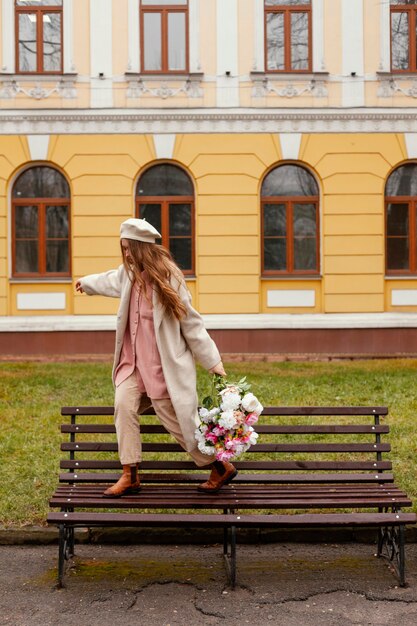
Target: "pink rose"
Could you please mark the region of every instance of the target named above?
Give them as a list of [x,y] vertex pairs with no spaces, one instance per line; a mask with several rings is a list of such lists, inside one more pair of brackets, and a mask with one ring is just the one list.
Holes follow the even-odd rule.
[[219,426],[215,426],[217,427],[213,428],[212,432],[216,437],[220,437],[226,434],[226,432],[227,432],[225,428]]
[[245,423],[250,426],[251,426],[257,422],[259,417],[257,413],[253,412],[251,412],[246,416]]
[[217,460],[221,461],[225,461],[228,462],[233,456],[233,451],[222,450],[218,452],[217,452],[216,456]]
[[210,433],[206,433],[205,438],[206,440],[211,442],[214,444],[216,444],[218,439],[213,432],[208,432]]

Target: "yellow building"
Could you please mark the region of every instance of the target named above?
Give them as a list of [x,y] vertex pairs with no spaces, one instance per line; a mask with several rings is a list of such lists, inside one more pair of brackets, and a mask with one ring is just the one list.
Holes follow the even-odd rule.
[[416,354],[417,298],[417,73],[415,41],[417,2],[348,0],[0,0],[0,348],[3,353],[111,351],[116,300],[76,296],[73,285],[78,276],[116,267],[120,262],[119,223],[138,214],[153,222],[184,271],[195,304],[224,353]]

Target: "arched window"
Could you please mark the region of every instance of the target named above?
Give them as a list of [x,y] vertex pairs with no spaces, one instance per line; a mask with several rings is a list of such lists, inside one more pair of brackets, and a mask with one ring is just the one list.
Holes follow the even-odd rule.
[[160,164],[150,168],[139,179],[136,191],[136,208],[137,216],[145,219],[153,225],[162,235],[162,244],[169,249],[175,260],[185,274],[194,274],[194,191],[192,182],[187,174],[177,166],[170,164]]
[[318,274],[319,270],[319,193],[318,186],[314,178],[305,168],[292,164],[288,164],[277,167],[268,173],[263,182],[261,191],[262,217],[262,275],[297,274],[301,275],[310,274]]
[[29,277],[42,278],[70,276],[70,193],[69,186],[63,175],[53,168],[45,166],[37,166],[26,170],[18,177],[13,187],[12,200],[12,273],[14,277]]
[[417,235],[416,231],[417,225],[417,164],[410,163],[399,167],[391,173],[386,183],[385,198],[385,221],[386,243],[386,273],[391,274],[417,274]]

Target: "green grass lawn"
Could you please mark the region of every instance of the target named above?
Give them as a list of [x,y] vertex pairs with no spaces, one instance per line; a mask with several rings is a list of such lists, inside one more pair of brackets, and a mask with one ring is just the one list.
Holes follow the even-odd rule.
[[[111,365],[107,363],[44,363],[34,362],[10,363],[2,362],[0,366],[0,525],[12,527],[45,523],[49,498],[55,489],[61,455],[59,448],[61,437],[59,426],[61,422],[60,407],[66,405],[111,405],[113,401],[113,390],[111,382]],[[229,380],[235,380],[246,374],[252,390],[265,405],[387,405],[391,411],[387,419],[391,429],[390,439],[392,446],[391,458],[397,483],[405,489],[415,503],[413,510],[417,510],[417,437],[416,433],[417,395],[417,360],[390,360],[322,362],[240,363],[226,364]],[[201,398],[209,392],[211,380],[205,372],[199,370],[199,394]]]

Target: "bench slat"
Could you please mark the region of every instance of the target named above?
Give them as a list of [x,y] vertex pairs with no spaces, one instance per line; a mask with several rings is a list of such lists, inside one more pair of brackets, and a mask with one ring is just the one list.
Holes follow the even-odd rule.
[[[257,432],[261,434],[378,434],[385,434],[389,433],[389,426],[387,425],[320,425],[275,425],[261,424],[256,426]],[[114,424],[61,424],[61,433],[116,433]],[[141,433],[146,434],[167,434],[168,432],[162,425],[154,424],[141,424]]]
[[[374,471],[389,470],[393,467],[391,461],[327,461],[269,461],[259,460],[257,461],[235,461],[234,464],[238,469],[257,470],[262,471],[266,469],[273,470],[357,470],[370,470]],[[59,465],[63,469],[110,469],[121,470],[122,467],[119,461],[101,460],[62,460]],[[167,469],[178,470],[182,469],[193,470],[197,469],[192,461],[174,461],[142,461],[140,471],[152,469]]]
[[[389,452],[391,448],[390,444],[331,443],[287,444],[272,444],[257,444],[251,448],[251,453],[276,453],[295,452],[318,453],[330,453],[337,452],[341,453],[362,452]],[[61,443],[61,451],[73,451],[86,452],[97,451],[117,451],[117,443],[87,442],[80,442],[76,443]],[[142,443],[142,450],[146,452],[184,452],[180,445],[175,443],[161,442],[159,443]]]
[[53,512],[48,515],[47,522],[53,524],[62,524],[84,526],[148,526],[171,527],[185,526],[204,527],[216,526],[221,527],[229,526],[248,527],[282,527],[363,526],[361,527],[376,526],[380,527],[407,524],[415,524],[417,520],[417,515],[412,513],[347,513],[329,514],[331,513],[315,514],[274,515],[196,514],[187,515],[181,514],[159,514],[89,513]]
[[[264,408],[263,415],[292,416],[307,415],[326,416],[330,415],[345,416],[358,416],[377,415],[381,416],[388,415],[388,408],[384,406],[377,406],[373,407],[367,406],[350,406],[346,407],[340,406],[336,407],[310,406],[306,407],[270,406]],[[61,415],[65,416],[78,415],[114,415],[114,406],[108,406],[95,407],[89,406],[69,406],[61,408]],[[154,408],[146,410],[142,415],[155,415]]]
[[[267,482],[276,484],[285,483],[332,483],[349,482],[353,483],[374,482],[393,482],[393,474],[389,473],[375,474],[362,474],[356,473],[348,474],[344,473],[336,474],[278,474],[240,474],[234,479],[234,483],[246,482],[251,483]],[[83,472],[81,473],[76,472],[72,473],[65,473],[59,475],[60,482],[93,482],[102,483],[115,482],[120,478],[120,474],[114,474],[108,473],[104,474]],[[150,474],[145,473],[141,477],[142,482],[158,482],[162,481],[171,482],[204,482],[207,478],[207,474],[167,474],[160,477]]]

